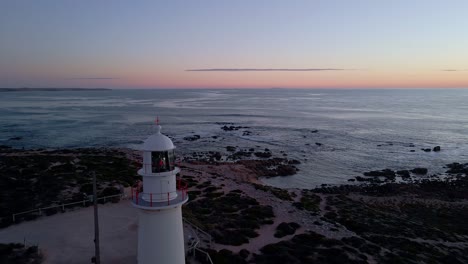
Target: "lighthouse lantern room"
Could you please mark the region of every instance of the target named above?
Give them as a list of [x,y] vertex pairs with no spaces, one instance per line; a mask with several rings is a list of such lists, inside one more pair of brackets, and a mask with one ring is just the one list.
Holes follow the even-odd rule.
[[187,186],[176,180],[176,175],[180,172],[180,168],[175,166],[175,147],[170,139],[161,133],[161,126],[156,124],[156,133],[145,140],[141,148],[143,159],[143,163],[142,168],[138,170],[138,174],[142,176],[143,182],[136,188],[132,189],[132,205],[138,209],[139,226],[138,229],[138,264],[161,263],[169,263],[180,264],[185,263],[185,257],[182,214],[182,205],[188,201]]

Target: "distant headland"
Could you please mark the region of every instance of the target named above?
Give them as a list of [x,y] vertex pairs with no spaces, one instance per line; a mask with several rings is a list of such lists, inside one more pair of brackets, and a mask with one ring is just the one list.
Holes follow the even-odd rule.
[[108,88],[34,88],[24,87],[22,88],[0,88],[0,92],[19,92],[38,91],[95,91],[112,90]]

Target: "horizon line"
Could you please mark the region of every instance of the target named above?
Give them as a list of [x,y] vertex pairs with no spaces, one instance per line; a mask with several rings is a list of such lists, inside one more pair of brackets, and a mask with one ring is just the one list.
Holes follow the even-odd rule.
[[265,71],[269,72],[274,71],[301,71],[299,72],[308,71],[340,71],[355,70],[355,69],[333,68],[204,68],[200,69],[187,69],[184,71],[193,72],[243,72],[254,71],[256,72],[261,71]]

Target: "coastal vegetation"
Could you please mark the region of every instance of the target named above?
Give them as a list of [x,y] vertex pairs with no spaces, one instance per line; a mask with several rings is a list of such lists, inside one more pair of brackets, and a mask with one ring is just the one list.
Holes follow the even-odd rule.
[[[226,162],[200,158],[182,164],[182,178],[189,186],[189,202],[184,206],[183,213],[185,218],[210,234],[217,249],[204,248],[216,263],[458,263],[468,263],[468,223],[468,163],[447,163],[444,178],[433,177],[423,168],[411,168],[400,170],[383,169],[363,173],[363,178],[373,179],[358,184],[334,186],[325,185],[314,189],[284,189],[263,185],[251,180],[263,177],[278,164],[294,166],[294,161],[272,157],[259,157],[255,159]],[[92,193],[90,173],[95,172],[98,178],[99,196],[118,194],[122,188],[134,185],[138,178],[136,174],[138,167],[124,151],[108,149],[39,150],[22,150],[2,147],[0,163],[1,174],[0,185],[6,191],[2,193],[0,202],[3,227],[11,223],[11,213],[40,206],[82,200]],[[4,263],[9,263],[11,258],[41,260],[37,248],[28,249],[13,245],[0,246]],[[230,164],[252,176],[237,178],[218,168],[231,168],[225,164]],[[253,250],[250,243],[258,238],[262,241],[271,241]],[[56,210],[45,210],[44,215],[55,214]],[[201,256],[197,256],[199,263],[206,263]],[[29,215],[26,219],[34,219],[36,215]],[[263,230],[274,230],[267,233]]]
[[[189,202],[183,211],[185,219],[186,218],[211,234],[215,242],[221,244],[238,246],[249,242],[249,239],[258,236],[257,230],[263,225],[273,223],[274,214],[271,206],[260,205],[257,201],[241,192],[236,191],[232,191],[226,194],[214,191],[210,186],[204,190],[204,197],[200,197]],[[219,193],[214,197],[213,193]]]
[[[12,214],[42,207],[71,203],[89,199],[88,196],[92,194],[92,178],[91,173],[96,173],[98,185],[98,197],[120,194],[122,187],[132,186],[138,179],[136,172],[137,168],[134,163],[127,158],[125,153],[118,150],[104,149],[76,149],[54,150],[22,150],[0,147],[0,169],[1,173],[0,184],[2,191],[0,195],[0,226],[4,227],[12,223]],[[57,208],[45,210],[46,215],[57,213]],[[30,214],[25,216],[24,220],[31,220],[39,215]],[[16,221],[23,220],[19,216]]]
[[0,263],[5,264],[37,264],[42,263],[43,258],[37,246],[26,246],[22,244],[16,243],[10,243],[8,244],[0,244]]

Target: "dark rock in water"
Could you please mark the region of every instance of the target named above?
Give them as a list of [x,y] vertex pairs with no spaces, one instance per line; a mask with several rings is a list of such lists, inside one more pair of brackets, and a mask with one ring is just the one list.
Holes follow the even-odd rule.
[[215,159],[219,161],[220,160],[222,156],[220,152],[216,152],[213,156]]
[[415,152],[415,150],[410,150],[410,152]]
[[232,146],[227,146],[226,149],[227,151],[234,152],[236,149],[236,147]]
[[252,152],[256,149],[253,148],[250,148],[249,151]]
[[217,139],[219,137],[217,136],[212,136],[213,139]]
[[314,143],[318,146],[322,146],[322,143],[315,142],[317,143]]
[[281,154],[284,156],[289,156],[285,153]]
[[309,131],[312,133],[318,133],[318,130],[311,130],[313,131]]
[[289,165],[279,165],[276,171],[277,171],[277,175],[282,176],[288,176],[296,174],[297,168],[293,166]]
[[377,177],[382,176],[388,178],[394,178],[396,176],[394,171],[390,169],[385,169],[380,171],[375,171],[363,172],[364,176],[368,176]]
[[222,130],[227,131],[234,131],[244,128],[248,128],[250,127],[236,126],[231,126],[233,125],[229,126],[225,125],[222,127],[221,128]]
[[295,165],[300,164],[300,161],[299,160],[291,159],[293,160],[289,160],[288,163],[289,164],[294,164]]
[[414,168],[414,169],[410,171],[413,173],[423,175],[427,174],[428,170],[427,168]]
[[304,144],[307,146],[308,146],[311,144],[309,143]]
[[424,149],[420,149],[423,150],[425,152],[431,152],[431,149],[430,148],[426,148]]
[[412,143],[411,143],[407,146],[410,147],[414,147],[416,146]]
[[192,135],[194,136],[189,136],[182,138],[185,140],[190,141],[194,141],[200,139],[200,135]]
[[441,147],[439,146],[437,146],[433,148],[434,153],[435,152],[439,152],[441,149]]
[[266,152],[270,152],[271,151],[267,148],[266,147],[264,151]]
[[242,164],[250,169],[259,177],[267,177],[288,176],[293,175],[297,173],[298,169],[293,164],[289,164],[289,160],[284,158],[272,158],[268,159],[244,160],[240,160],[239,163]]
[[252,132],[248,131],[244,131],[242,135],[243,136],[247,136],[251,135]]
[[369,180],[365,178],[360,176],[358,176],[357,175],[356,180],[360,182]]
[[8,140],[13,141],[21,140],[23,138],[19,136],[15,136],[17,137],[13,137]]
[[257,157],[264,158],[269,158],[273,155],[269,152],[256,152],[253,154]]
[[348,179],[349,182],[355,182],[356,179]]
[[232,154],[233,158],[237,159],[236,158],[246,157],[250,157],[252,154],[251,152],[239,151],[237,153],[236,151],[233,155]]
[[410,172],[407,170],[398,170],[400,171],[395,172],[403,178],[409,178],[410,176]]
[[468,175],[468,164],[463,164],[455,162],[455,163],[445,165],[450,169],[446,171],[446,172],[450,174],[464,174]]
[[380,147],[383,145],[379,144],[376,146]]

